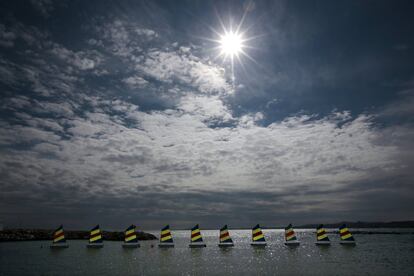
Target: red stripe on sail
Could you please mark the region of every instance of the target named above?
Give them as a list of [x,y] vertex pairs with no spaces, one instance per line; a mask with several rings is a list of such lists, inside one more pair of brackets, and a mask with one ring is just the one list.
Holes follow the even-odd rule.
[[294,232],[293,230],[289,230],[285,232],[286,237],[287,236],[295,233]]
[[165,238],[166,237],[171,236],[171,233],[167,233],[162,235],[161,234],[161,238]]
[[294,231],[289,231],[291,232],[287,232],[285,235],[287,238],[295,235]]
[[54,234],[54,239],[56,239],[62,236],[64,236],[64,232],[59,233],[61,234],[55,235]]
[[131,233],[125,236],[127,238],[131,237],[132,236],[136,235],[136,233],[134,232]]
[[201,236],[200,233],[194,233],[196,234],[192,234],[191,237],[192,238],[199,236]]
[[90,236],[90,239],[94,238],[101,235],[101,233],[97,233],[95,234]]
[[228,231],[227,233],[221,234],[220,237],[221,239],[229,236],[229,235]]
[[253,237],[260,236],[258,235],[262,235],[262,234],[261,230],[260,232],[258,232],[254,234],[253,233]]
[[317,233],[317,235],[318,237],[326,234],[326,232],[324,231],[319,232],[321,233]]
[[339,234],[341,235],[339,236],[344,236],[350,234],[350,233],[351,232],[347,231]]

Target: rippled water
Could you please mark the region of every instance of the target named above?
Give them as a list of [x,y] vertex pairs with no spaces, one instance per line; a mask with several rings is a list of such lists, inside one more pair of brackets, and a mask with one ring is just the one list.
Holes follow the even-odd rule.
[[[218,248],[218,231],[202,231],[207,248],[188,249],[190,231],[172,231],[176,243],[175,248],[161,249],[157,247],[157,241],[141,241],[141,248],[127,250],[121,247],[121,242],[112,242],[106,241],[103,249],[89,249],[85,247],[87,241],[69,241],[71,247],[61,250],[50,250],[48,241],[0,243],[0,275],[7,275],[157,275],[273,275],[277,274],[310,275],[414,275],[414,235],[385,235],[381,234],[367,235],[355,235],[358,244],[354,247],[340,246],[338,238],[335,234],[329,234],[332,244],[329,248],[314,246],[315,235],[313,230],[297,230],[298,238],[302,244],[296,248],[289,248],[283,244],[283,232],[279,230],[263,230],[269,245],[263,249],[250,247],[250,240],[251,230],[229,230],[236,245],[234,248],[224,249]],[[160,232],[151,232],[158,236]]]

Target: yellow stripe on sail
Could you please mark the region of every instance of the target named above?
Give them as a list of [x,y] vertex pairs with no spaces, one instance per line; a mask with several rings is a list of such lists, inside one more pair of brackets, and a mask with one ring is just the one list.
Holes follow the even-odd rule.
[[201,235],[197,235],[197,236],[191,238],[191,241],[195,241],[199,239]]
[[97,236],[90,239],[90,242],[93,242],[102,238],[102,236],[100,235]]
[[125,238],[125,242],[126,240],[127,242],[131,240],[136,239],[136,235],[135,235]]
[[135,232],[135,229],[132,229],[127,231],[126,230],[125,235],[127,235],[131,234]]
[[344,229],[340,229],[340,233],[348,232],[349,231],[348,228],[342,228]]
[[61,230],[56,231],[54,235],[58,235],[62,233],[63,233],[63,229],[59,229]]
[[226,236],[226,237],[220,239],[222,242],[230,239],[230,236]]
[[253,235],[259,232],[261,232],[261,229],[259,228],[257,229],[256,229],[252,231]]
[[324,235],[318,236],[317,237],[318,240],[321,240],[327,238],[327,236],[325,233]]
[[264,238],[264,236],[262,233],[261,235],[255,236],[253,237],[253,241],[254,241]]
[[169,229],[161,231],[161,235],[169,234],[170,232],[170,230]]
[[317,232],[318,234],[325,231],[325,230],[321,228],[322,229],[318,229]]
[[341,239],[344,240],[349,238],[353,236],[350,234],[348,234],[344,236],[341,236]]
[[98,229],[91,231],[91,233],[89,234],[94,235],[100,233],[100,229]]
[[201,232],[200,231],[199,229],[195,229],[197,230],[192,230],[191,234],[193,235]]
[[173,237],[169,236],[167,236],[162,238],[161,237],[161,241],[166,241],[171,239]]
[[54,239],[54,242],[57,242],[63,239],[65,239],[65,237],[64,236],[60,236],[60,237]]

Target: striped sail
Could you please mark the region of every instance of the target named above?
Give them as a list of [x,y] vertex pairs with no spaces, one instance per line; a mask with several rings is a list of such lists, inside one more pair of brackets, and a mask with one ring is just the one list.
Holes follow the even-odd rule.
[[227,225],[224,225],[220,230],[220,243],[233,243],[233,242],[230,236]]
[[54,231],[53,238],[53,242],[54,244],[59,243],[65,243],[66,241],[64,233],[63,226],[61,225]]
[[349,231],[350,230],[346,227],[345,223],[344,225],[342,225],[339,229],[341,241],[354,241],[354,239],[352,235]]
[[326,233],[325,229],[324,229],[322,224],[321,224],[317,227],[316,231],[317,241],[327,241],[328,243],[329,239]]
[[197,225],[194,226],[191,230],[191,242],[203,242],[203,241],[199,227],[198,223]]
[[160,242],[163,243],[173,243],[173,240],[172,235],[169,226],[170,225],[166,225],[165,227],[161,229],[161,233]]
[[252,238],[253,242],[265,242],[265,238],[263,234],[259,224],[257,224],[252,230]]
[[103,240],[102,237],[101,231],[99,225],[96,225],[90,232],[89,243],[102,243]]
[[138,241],[136,233],[136,227],[135,225],[131,225],[125,230],[124,235],[124,242],[127,243],[137,243]]
[[289,224],[285,229],[285,240],[288,241],[293,241],[297,240],[295,232],[294,232],[292,224]]

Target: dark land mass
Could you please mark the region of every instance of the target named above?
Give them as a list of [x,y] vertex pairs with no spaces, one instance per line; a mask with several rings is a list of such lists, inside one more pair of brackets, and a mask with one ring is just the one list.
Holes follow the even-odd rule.
[[[0,232],[0,242],[11,241],[24,241],[47,240],[52,240],[54,230],[34,229],[6,229]],[[85,240],[89,239],[89,231],[71,231],[65,230],[65,236],[67,240]],[[103,237],[104,240],[115,241],[124,241],[124,233],[115,231],[111,232],[106,231],[102,231]],[[137,231],[138,240],[156,240],[157,238],[153,234]]]
[[[324,225],[325,228],[338,228],[342,225],[345,224],[347,227],[352,228],[414,228],[414,221],[405,221],[383,222],[364,222],[360,221],[354,222],[344,221],[344,222],[325,224]],[[295,228],[315,228],[320,224],[305,224],[307,225],[296,226]]]

